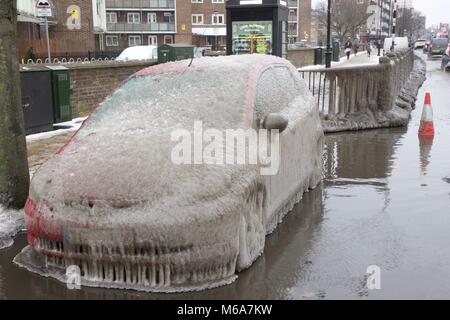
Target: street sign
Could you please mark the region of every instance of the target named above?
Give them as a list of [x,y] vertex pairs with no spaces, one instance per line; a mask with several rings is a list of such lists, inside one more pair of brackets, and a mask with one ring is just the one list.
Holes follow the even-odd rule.
[[40,17],[52,17],[52,9],[50,8],[37,8],[37,16]]
[[37,0],[36,3],[36,8],[51,8],[51,2],[48,0]]
[[52,4],[50,0],[37,0],[35,5],[36,7],[37,15],[38,17],[45,18],[45,27],[46,39],[48,56],[47,60],[51,61],[50,42],[49,38],[48,21],[48,17],[52,17]]

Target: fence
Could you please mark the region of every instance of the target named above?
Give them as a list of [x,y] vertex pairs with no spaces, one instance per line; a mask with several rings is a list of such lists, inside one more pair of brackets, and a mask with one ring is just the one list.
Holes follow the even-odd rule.
[[391,109],[394,105],[395,98],[408,78],[413,68],[414,62],[414,55],[412,49],[408,49],[394,53],[388,53],[385,57],[381,57],[379,64],[373,65],[347,67],[327,69],[303,69],[299,71],[302,77],[307,83],[309,89],[317,100],[319,108],[323,115],[330,115],[363,112],[369,109],[386,111]]
[[51,60],[48,59],[46,55],[35,55],[33,54],[31,58],[26,60],[22,59],[21,63],[24,64],[55,63],[78,63],[82,62],[87,63],[87,62],[106,61],[110,61],[114,60],[119,56],[120,52],[114,51],[105,51],[97,52],[89,51],[86,53],[73,53],[69,52],[51,53]]

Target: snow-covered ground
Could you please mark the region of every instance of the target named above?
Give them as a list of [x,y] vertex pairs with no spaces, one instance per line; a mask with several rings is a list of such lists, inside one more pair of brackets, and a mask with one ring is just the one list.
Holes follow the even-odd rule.
[[7,209],[1,206],[0,207],[0,250],[8,247],[13,244],[13,237],[20,231],[24,228],[24,224],[23,211],[19,210]]
[[[356,57],[353,52],[349,60],[347,60],[347,57],[342,57],[339,62],[331,62],[331,68],[341,68],[345,67],[364,66],[371,65],[379,63],[379,58],[381,58],[377,56],[377,50],[372,50],[372,53],[370,57],[368,57],[366,50],[358,52]],[[298,69],[298,71],[311,70],[318,70],[325,69],[325,65],[315,65],[311,66],[306,66]],[[380,55],[383,56],[383,50]]]
[[79,129],[83,122],[87,117],[79,117],[81,118],[76,118],[71,121],[59,123],[58,122],[57,126],[62,128],[61,129],[45,132],[35,134],[27,135],[26,139],[28,143],[29,142],[37,140],[50,138],[54,136],[66,133],[71,132],[77,131]]

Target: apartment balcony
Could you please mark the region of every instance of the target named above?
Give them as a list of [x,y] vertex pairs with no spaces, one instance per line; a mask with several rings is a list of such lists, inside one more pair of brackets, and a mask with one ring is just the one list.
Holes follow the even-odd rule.
[[175,0],[106,0],[106,9],[122,9],[124,10],[131,9],[137,10],[135,9],[168,10],[175,10]]
[[107,32],[124,33],[137,33],[141,32],[148,33],[171,33],[175,32],[175,23],[158,22],[156,23],[107,23]]

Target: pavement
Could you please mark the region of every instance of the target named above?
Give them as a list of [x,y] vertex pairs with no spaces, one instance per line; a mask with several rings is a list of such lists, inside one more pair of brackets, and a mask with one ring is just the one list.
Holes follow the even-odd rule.
[[71,121],[57,124],[60,129],[52,131],[29,135],[26,137],[29,168],[30,174],[32,176],[40,166],[59,150],[62,146],[68,142],[73,135],[78,129],[85,118],[76,118]]
[[33,175],[39,167],[61,148],[66,142],[68,142],[74,133],[75,132],[66,132],[47,138],[39,139],[35,140],[27,141],[27,145],[28,159],[30,175]]
[[[373,65],[379,63],[379,58],[377,55],[377,50],[373,49],[370,57],[368,56],[366,51],[359,51],[356,55],[352,52],[350,59],[347,60],[347,57],[342,57],[339,62],[332,62],[330,67],[335,69],[340,68],[359,66]],[[325,65],[314,65],[310,66],[306,66],[298,69],[299,71],[306,70],[318,70],[325,69]],[[383,56],[383,50],[381,50],[381,56]]]

